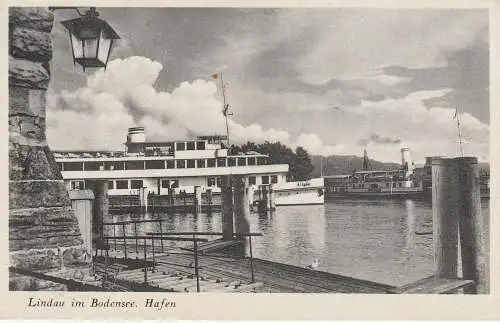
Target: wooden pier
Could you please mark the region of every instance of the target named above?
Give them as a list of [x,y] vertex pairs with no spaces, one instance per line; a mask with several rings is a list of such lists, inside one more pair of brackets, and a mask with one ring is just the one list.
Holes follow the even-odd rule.
[[[247,257],[230,257],[220,254],[198,255],[199,285],[200,292],[256,292],[279,293],[367,293],[382,294],[389,293],[397,287],[349,277],[299,267],[256,258],[251,259]],[[183,252],[178,249],[169,249],[170,253],[157,254],[154,266],[150,264],[145,275],[144,267],[127,270],[123,265],[135,261],[131,259],[125,260],[122,251],[109,251],[108,261],[122,264],[122,268],[116,277],[116,284],[133,288],[132,285],[139,286],[139,290],[146,291],[197,292],[197,283],[193,253]],[[151,260],[151,252],[148,253]]]

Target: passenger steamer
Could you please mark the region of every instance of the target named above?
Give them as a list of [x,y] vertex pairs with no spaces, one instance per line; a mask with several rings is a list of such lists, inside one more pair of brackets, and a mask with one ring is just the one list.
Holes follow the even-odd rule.
[[193,194],[195,186],[199,186],[203,192],[209,189],[216,194],[221,192],[221,175],[242,175],[248,186],[252,186],[254,192],[264,185],[273,187],[277,206],[285,204],[314,204],[323,203],[322,193],[323,185],[317,186],[317,181],[307,182],[287,182],[288,164],[270,164],[269,156],[250,151],[245,154],[231,155],[224,143],[226,136],[199,136],[196,140],[164,142],[151,142],[146,140],[144,127],[129,128],[124,151],[55,151],[54,155],[68,190],[85,189],[91,187],[92,180],[108,180],[108,196],[127,196],[145,194],[168,195],[170,189],[176,196],[182,192]]
[[181,191],[193,194],[195,185],[206,189],[210,188],[214,193],[220,192],[221,176],[230,174],[237,175],[243,175],[248,185],[265,185],[285,183],[289,166],[285,164],[270,164],[268,156],[254,152],[249,152],[245,154],[230,155],[223,143],[225,136],[199,136],[196,140],[165,142],[154,142],[146,141],[145,131],[143,127],[129,128],[125,151],[56,151],[54,154],[68,189],[86,189],[89,185],[89,181],[108,179],[108,195],[138,195],[140,190],[144,187],[148,194],[167,195],[170,188],[177,194]]
[[414,173],[414,165],[411,161],[409,148],[401,148],[402,162],[402,168],[393,170],[368,170],[368,158],[365,150],[365,154],[363,171],[356,171],[349,175],[325,176],[326,187],[327,187],[326,193],[327,197],[381,198],[423,198],[424,194],[422,180],[416,177]]

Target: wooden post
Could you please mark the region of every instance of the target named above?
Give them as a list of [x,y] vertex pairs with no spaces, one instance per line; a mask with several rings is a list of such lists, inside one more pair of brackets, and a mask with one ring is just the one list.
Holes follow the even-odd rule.
[[116,253],[116,240],[117,242],[116,237],[116,226],[115,224],[111,225],[113,226],[113,230],[114,244],[114,250]]
[[457,191],[457,170],[456,163],[451,159],[434,159],[432,162],[432,200],[433,222],[434,258],[434,273],[436,277],[453,278],[457,278],[458,248],[458,216],[456,209],[458,196]]
[[207,213],[212,213],[212,191],[211,189],[207,189],[206,191],[207,207]]
[[147,284],[147,257],[146,242],[146,238],[144,238],[144,284]]
[[134,230],[135,242],[135,246],[136,254],[138,254],[138,242],[137,227],[137,222],[134,222]]
[[233,227],[233,196],[231,184],[231,175],[226,175],[221,178],[221,202],[222,212],[223,240],[232,240],[234,232]]
[[168,201],[171,206],[175,205],[174,204],[174,189],[172,188],[168,188]]
[[457,208],[459,216],[459,227],[463,278],[473,280],[475,285],[464,288],[464,292],[468,294],[485,294],[489,292],[488,279],[487,256],[484,251],[483,230],[483,221],[481,212],[480,195],[479,172],[477,158],[473,157],[464,157],[460,158],[455,158],[458,176],[457,177],[459,183],[458,188]]
[[269,190],[269,210],[275,210],[275,193],[272,187],[272,185],[270,185]]
[[125,224],[123,222],[122,226],[124,245],[124,256],[126,260],[127,258],[127,242],[125,238],[126,236]]
[[254,283],[255,281],[254,274],[254,270],[253,257],[252,242],[251,235],[249,235],[249,242],[250,256],[251,274],[251,282]]
[[194,186],[194,201],[193,199],[194,207],[194,213],[196,214],[200,213],[201,209],[201,187],[199,186]]
[[197,283],[197,292],[200,292],[199,276],[198,259],[198,252],[196,236],[193,233],[193,243],[194,259],[195,263],[194,264],[195,268],[195,272]]
[[153,265],[152,272],[154,273],[156,268],[155,261],[155,247],[154,238],[156,237],[152,236],[151,235],[152,249],[152,255]]
[[[162,225],[162,221],[161,219],[159,223],[160,225],[160,237],[163,237]],[[161,252],[164,253],[164,244],[163,239],[159,240],[161,241]]]
[[[244,233],[249,233],[250,231],[248,219],[250,214],[248,199],[248,188],[244,179],[242,175],[233,175],[232,179],[234,191],[234,221],[235,233],[238,235]],[[244,236],[238,236],[239,239],[244,239]]]

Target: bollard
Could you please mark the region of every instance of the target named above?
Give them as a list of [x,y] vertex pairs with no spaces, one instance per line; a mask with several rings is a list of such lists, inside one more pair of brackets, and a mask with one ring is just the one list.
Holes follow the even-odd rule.
[[457,191],[457,167],[453,160],[449,159],[432,159],[432,201],[433,223],[434,259],[434,273],[436,277],[453,278],[457,278],[458,248],[458,216],[456,209],[458,196]]
[[232,240],[234,232],[233,227],[233,200],[231,182],[231,175],[226,175],[221,178],[221,199],[222,215],[223,237],[224,240]]
[[479,172],[477,158],[470,157],[454,158],[457,169],[458,190],[456,207],[459,215],[459,229],[463,278],[475,281],[475,285],[464,288],[464,292],[468,294],[485,294],[489,292],[488,279],[487,256],[484,251],[483,230],[483,221],[481,212],[480,195]]

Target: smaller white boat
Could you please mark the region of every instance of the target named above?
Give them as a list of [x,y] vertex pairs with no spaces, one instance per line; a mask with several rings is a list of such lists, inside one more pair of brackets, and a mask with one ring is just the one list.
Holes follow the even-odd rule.
[[295,205],[313,205],[324,204],[324,178],[314,178],[307,181],[288,182],[281,184],[274,184],[272,188],[274,192],[276,206]]

